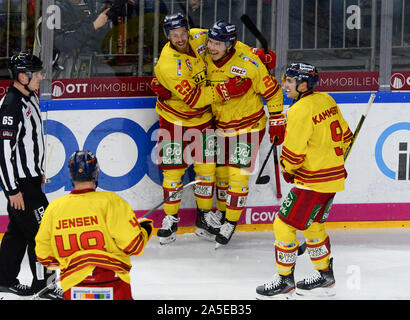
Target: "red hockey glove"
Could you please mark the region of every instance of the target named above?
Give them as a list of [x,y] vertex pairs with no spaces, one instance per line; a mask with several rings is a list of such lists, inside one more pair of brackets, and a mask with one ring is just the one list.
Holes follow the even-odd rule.
[[242,78],[238,76],[234,78],[230,78],[229,80],[217,85],[216,88],[217,93],[222,97],[223,101],[227,101],[231,99],[231,98],[235,98],[243,96],[249,90],[252,85],[252,80],[248,78]]
[[154,93],[160,98],[164,99],[165,100],[169,100],[171,97],[171,92],[163,86],[160,83],[156,77],[154,77],[151,82],[151,88]]
[[262,62],[266,65],[269,70],[271,70],[275,68],[276,64],[276,54],[273,50],[269,50],[267,51],[269,52],[265,53],[264,49],[260,49],[251,47],[251,51],[259,57]]
[[294,175],[292,175],[285,171],[282,172],[282,173],[284,180],[288,183],[294,183]]
[[270,115],[269,122],[269,128],[270,140],[272,144],[274,141],[275,136],[277,136],[277,141],[276,139],[275,145],[279,145],[283,143],[285,134],[286,125],[286,121],[284,115],[285,114],[272,114],[274,115]]
[[141,227],[145,229],[146,230],[148,235],[148,239],[147,239],[148,241],[151,237],[153,229],[153,220],[145,218],[146,217],[139,217],[141,218],[137,218],[137,220]]

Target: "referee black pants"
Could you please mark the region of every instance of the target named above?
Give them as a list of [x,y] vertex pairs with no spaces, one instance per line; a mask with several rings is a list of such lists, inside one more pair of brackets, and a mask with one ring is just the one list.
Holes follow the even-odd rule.
[[5,286],[11,286],[19,283],[17,276],[19,275],[22,261],[26,252],[28,256],[31,271],[33,276],[33,280],[31,286],[33,291],[37,292],[47,285],[47,279],[51,277],[55,278],[55,273],[44,268],[37,260],[35,252],[35,237],[38,231],[42,216],[48,204],[48,200],[42,190],[41,185],[42,180],[41,177],[19,179],[19,187],[23,195],[25,206],[25,211],[12,208],[9,201],[7,207],[9,219],[9,223],[7,229],[1,242],[0,251],[0,285]]

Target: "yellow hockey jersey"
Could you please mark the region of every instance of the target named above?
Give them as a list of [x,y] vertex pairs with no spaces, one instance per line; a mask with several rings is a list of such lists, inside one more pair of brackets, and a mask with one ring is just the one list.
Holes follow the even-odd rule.
[[162,85],[172,92],[172,96],[169,100],[157,99],[156,108],[157,113],[169,122],[189,127],[199,125],[212,120],[211,105],[215,100],[221,100],[213,87],[206,86],[206,66],[203,59],[206,51],[207,29],[190,29],[189,41],[188,41],[191,49],[189,54],[183,54],[172,48],[170,41],[165,45],[161,52],[160,57],[154,69],[156,77]]
[[36,245],[35,251],[39,262],[47,268],[54,269],[58,267],[61,271],[60,275],[62,290],[66,291],[81,282],[93,271],[96,266],[114,271],[123,281],[130,283],[129,272],[131,268],[130,255],[141,255],[148,240],[148,235],[145,229],[140,226],[130,205],[119,196],[112,192],[104,191],[95,192],[93,189],[81,191],[73,191],[69,194],[51,202],[45,211],[37,234],[35,239]]
[[239,76],[243,78],[250,78],[252,81],[252,86],[247,93],[240,97],[229,100],[225,102],[217,102],[212,105],[212,112],[215,118],[217,128],[223,131],[223,135],[229,136],[251,131],[251,130],[260,131],[266,127],[267,118],[265,114],[263,98],[266,101],[268,112],[281,112],[283,109],[283,96],[281,87],[273,76],[269,74],[266,68],[257,55],[253,54],[247,45],[237,40],[234,52],[231,57],[218,64],[213,61],[208,53],[205,58],[207,65],[207,74],[208,80],[213,87],[220,83],[234,77]]
[[352,140],[353,135],[347,123],[343,117],[335,101],[329,94],[321,92],[315,92],[304,96],[289,108],[287,112],[287,124],[285,137],[280,158],[280,164],[285,171],[295,176],[295,184],[319,192],[330,193],[344,190],[345,173],[344,162],[344,153]]

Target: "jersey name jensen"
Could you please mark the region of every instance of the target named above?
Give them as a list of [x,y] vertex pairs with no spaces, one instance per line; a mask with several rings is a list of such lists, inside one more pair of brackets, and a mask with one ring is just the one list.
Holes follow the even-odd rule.
[[335,106],[333,107],[313,116],[312,119],[312,120],[315,125],[320,123],[321,121],[331,117],[337,114],[338,114],[338,108]]
[[85,217],[81,217],[70,219],[66,219],[60,220],[58,221],[58,225],[56,228],[56,230],[71,228],[76,227],[88,226],[98,224],[98,220],[97,216],[87,216]]

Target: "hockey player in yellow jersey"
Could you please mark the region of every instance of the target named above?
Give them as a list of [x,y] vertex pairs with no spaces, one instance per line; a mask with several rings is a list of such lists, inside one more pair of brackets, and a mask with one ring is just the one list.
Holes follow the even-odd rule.
[[[284,85],[288,97],[293,99],[293,103],[287,113],[286,133],[280,158],[280,164],[283,170],[283,176],[286,182],[294,184],[281,206],[273,225],[275,236],[275,252],[277,273],[272,281],[257,287],[256,291],[258,299],[291,298],[294,293],[301,295],[333,295],[335,282],[333,271],[333,258],[330,257],[331,251],[330,239],[326,233],[324,223],[328,217],[335,193],[344,190],[344,182],[347,175],[344,166],[344,154],[353,137],[348,125],[334,99],[327,93],[312,91],[319,78],[317,70],[314,66],[306,63],[293,63],[288,67],[284,76]],[[316,272],[313,276],[297,282],[295,289],[294,272],[299,244],[296,238],[296,231],[301,230],[306,239],[307,250]]]
[[[252,79],[252,87],[240,98],[212,103],[212,112],[215,118],[216,131],[218,138],[218,155],[216,173],[217,219],[222,215],[226,216],[215,239],[218,246],[227,244],[232,236],[246,203],[249,189],[249,177],[254,167],[260,144],[265,133],[268,118],[265,113],[262,96],[265,100],[269,114],[276,119],[283,119],[283,97],[281,87],[267,69],[257,55],[252,53],[249,47],[237,40],[237,29],[235,25],[219,19],[208,31],[208,38],[206,59],[208,80],[211,85],[217,85],[235,76]],[[284,134],[284,120],[280,123],[275,123],[275,126],[281,126]],[[279,134],[277,129],[276,133],[283,142],[283,135]]]
[[[200,29],[189,29],[187,19],[180,13],[165,16],[164,23],[164,30],[169,41],[162,50],[159,60],[155,67],[155,77],[151,86],[156,87],[158,82],[170,92],[169,98],[157,98],[156,110],[159,115],[159,122],[160,128],[158,136],[159,166],[163,171],[163,186],[164,198],[168,198],[174,191],[182,187],[182,178],[188,166],[188,161],[192,158],[197,180],[202,180],[195,186],[194,191],[197,206],[196,235],[213,239],[217,232],[207,224],[213,203],[213,198],[215,178],[215,165],[213,136],[214,132],[213,116],[211,110],[211,104],[244,95],[251,85],[251,80],[233,76],[228,82],[214,86],[207,86],[206,79],[206,66],[203,59],[206,49],[207,31]],[[166,215],[157,234],[162,245],[175,241],[178,221],[178,211],[181,200],[181,196],[172,198],[164,204],[164,211]]]
[[60,278],[65,300],[90,299],[121,300],[132,300],[129,272],[131,268],[131,264],[129,256],[142,254],[152,232],[152,220],[144,218],[136,218],[135,214],[129,204],[113,192],[95,190],[97,182],[99,167],[96,157],[90,151],[76,151],[70,158],[68,164],[70,178],[74,185],[74,189],[67,195],[52,201],[46,209],[38,232],[36,236],[36,253],[39,262],[49,269],[61,269]]

